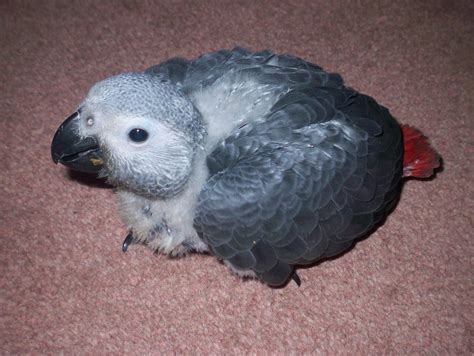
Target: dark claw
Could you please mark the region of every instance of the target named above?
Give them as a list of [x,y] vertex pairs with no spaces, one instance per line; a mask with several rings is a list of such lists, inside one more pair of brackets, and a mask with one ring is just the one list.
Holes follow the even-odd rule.
[[297,273],[295,272],[294,271],[291,277],[292,279],[297,285],[299,288],[301,285],[301,280]]
[[130,232],[126,237],[123,242],[122,247],[122,251],[125,252],[126,252],[129,246],[134,243],[134,238],[132,232]]

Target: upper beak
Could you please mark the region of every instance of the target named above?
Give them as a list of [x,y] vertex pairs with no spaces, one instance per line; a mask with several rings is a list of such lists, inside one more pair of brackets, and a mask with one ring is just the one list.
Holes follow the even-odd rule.
[[100,171],[103,165],[102,152],[96,139],[90,136],[84,138],[78,135],[77,125],[79,124],[79,115],[76,111],[64,121],[58,129],[55,134],[52,142],[51,149],[52,160],[56,163],[60,163],[71,169],[83,172],[87,172],[96,173]]

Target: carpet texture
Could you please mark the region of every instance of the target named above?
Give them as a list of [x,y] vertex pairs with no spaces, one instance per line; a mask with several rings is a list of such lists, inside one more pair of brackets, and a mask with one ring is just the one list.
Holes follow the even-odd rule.
[[[0,262],[0,354],[156,354],[160,353],[213,354],[233,353],[406,354],[473,354],[473,173],[474,21],[473,1],[342,1],[304,0],[290,4],[279,1],[63,1],[1,1],[0,6],[0,165],[1,169]],[[283,289],[272,289],[256,281],[241,281],[212,257],[197,254],[178,260],[153,254],[144,247],[133,246],[126,255],[119,249],[126,232],[118,217],[112,190],[93,180],[73,174],[50,161],[50,143],[56,128],[73,110],[93,82],[123,71],[143,69],[172,56],[194,57],[203,52],[236,45],[295,54],[341,74],[348,85],[374,97],[402,122],[421,128],[444,158],[444,170],[433,181],[406,181],[398,207],[381,228],[342,257],[299,271],[303,283],[300,289],[293,282]]]

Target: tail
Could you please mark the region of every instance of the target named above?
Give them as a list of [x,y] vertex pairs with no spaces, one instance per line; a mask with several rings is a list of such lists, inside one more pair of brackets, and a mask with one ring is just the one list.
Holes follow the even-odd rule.
[[434,170],[440,166],[440,157],[434,149],[430,145],[427,138],[418,130],[407,125],[402,125],[402,129],[404,142],[403,176],[404,177],[427,178],[433,175]]

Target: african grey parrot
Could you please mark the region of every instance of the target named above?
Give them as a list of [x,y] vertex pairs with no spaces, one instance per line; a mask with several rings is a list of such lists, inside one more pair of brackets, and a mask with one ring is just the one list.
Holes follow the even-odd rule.
[[272,286],[284,285],[291,277],[299,284],[295,267],[336,255],[346,250],[359,238],[368,234],[393,208],[400,193],[402,176],[429,176],[439,163],[438,156],[419,132],[409,127],[401,127],[386,109],[371,98],[345,86],[340,76],[291,55],[279,55],[267,50],[254,53],[240,48],[205,54],[194,60],[174,58],[141,72],[123,73],[96,83],[73,114],[58,129],[52,143],[52,159],[76,170],[97,173],[116,188],[121,215],[130,232],[122,245],[124,252],[132,242],[140,242],[168,255],[181,255],[191,251],[210,251],[238,274],[255,276]]

